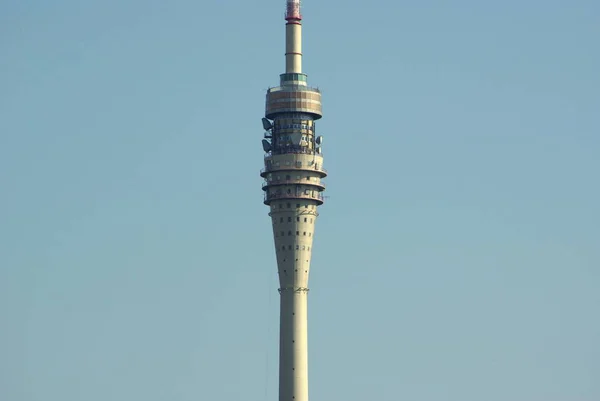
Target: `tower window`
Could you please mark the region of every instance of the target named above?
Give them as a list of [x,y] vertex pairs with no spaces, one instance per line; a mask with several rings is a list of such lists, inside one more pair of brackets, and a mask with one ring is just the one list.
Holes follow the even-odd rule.
[[292,234],[292,232],[290,231],[288,231],[288,236],[291,236]]
[[288,247],[288,250],[292,250],[292,246],[290,244]]
[[304,222],[306,223],[307,222],[307,218],[304,218]]
[[288,217],[288,222],[291,222],[291,217]]
[[306,236],[306,232],[303,232],[303,236]]
[[300,220],[299,216],[298,218],[297,216],[296,221],[299,222]]
[[299,231],[296,231],[296,235],[299,236]]

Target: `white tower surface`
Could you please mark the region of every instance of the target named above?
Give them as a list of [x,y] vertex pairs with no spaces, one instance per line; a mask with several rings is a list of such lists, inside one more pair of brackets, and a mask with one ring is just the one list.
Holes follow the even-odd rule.
[[270,207],[279,277],[280,311],[279,401],[308,401],[307,314],[308,281],[317,214],[317,207],[323,203],[322,192],[325,188],[321,180],[327,175],[323,168],[322,137],[316,135],[315,121],[321,118],[321,94],[318,89],[307,86],[307,76],[301,71],[301,27],[300,0],[286,0],[286,72],[280,75],[280,85],[268,90],[266,97],[266,110],[263,125],[266,131],[263,143],[265,168],[260,172],[263,179],[264,203]]

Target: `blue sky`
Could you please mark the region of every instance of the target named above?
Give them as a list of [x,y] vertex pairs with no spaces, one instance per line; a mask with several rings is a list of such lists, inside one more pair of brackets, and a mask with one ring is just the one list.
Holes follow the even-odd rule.
[[[599,150],[600,70],[598,1],[423,1],[417,2],[308,0],[304,2],[304,66],[311,84],[323,90],[324,116],[317,128],[325,138],[328,198],[317,225],[310,287],[309,336],[310,390],[312,400],[379,401],[597,401],[600,397],[600,221]],[[0,3],[0,347],[0,399],[9,401],[200,400],[277,400],[277,278],[270,223],[260,190],[261,146],[265,89],[276,85],[283,68],[284,0],[244,1],[33,0]]]

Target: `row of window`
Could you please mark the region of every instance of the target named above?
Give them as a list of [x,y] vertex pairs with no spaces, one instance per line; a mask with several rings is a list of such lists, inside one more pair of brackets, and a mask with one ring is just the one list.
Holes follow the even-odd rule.
[[280,75],[280,77],[281,81],[285,82],[286,81],[302,81],[306,82],[307,80],[307,75],[302,73],[285,73]]
[[[278,235],[278,232],[275,232],[275,237],[281,236],[282,237],[286,236],[284,231],[280,231],[281,235]],[[292,231],[288,231],[288,236],[293,236]],[[303,236],[307,236],[307,232],[305,230],[303,233]],[[311,237],[312,235],[312,233],[310,232],[308,232],[308,237]],[[300,236],[299,231],[296,231],[296,236]]]
[[306,124],[276,124],[275,127],[275,133],[280,130],[289,129],[299,129],[303,130],[314,131],[313,126]]
[[[283,271],[287,276],[287,270],[283,270]],[[298,272],[298,269],[295,269],[295,272]],[[305,270],[305,273],[308,273],[308,270]],[[294,343],[293,339],[292,342],[293,343]],[[292,370],[294,370],[293,368]],[[279,275],[279,272],[278,273]]]
[[[309,209],[310,208],[311,210],[315,209],[315,205],[313,204],[310,205],[306,204],[304,206],[305,209]],[[288,202],[286,205],[286,208],[291,208],[291,203]],[[279,208],[282,209],[283,207],[283,203],[279,203]],[[301,206],[301,204],[296,204],[296,208],[300,208]]]
[[[295,245],[295,249],[298,250],[305,250],[310,251],[310,246],[302,245]],[[281,248],[282,252],[286,250],[286,246],[284,244]],[[292,250],[292,245],[288,245],[287,248],[288,250]]]
[[[304,195],[316,197],[316,191],[308,189],[304,189],[304,191],[302,191],[301,186],[296,186],[295,195],[298,196]],[[269,191],[269,195],[281,195],[283,192],[281,188],[277,188],[273,191]],[[292,193],[292,189],[288,188],[286,192],[289,195],[293,194]]]
[[[295,161],[293,162],[288,160],[283,163],[286,166],[290,166],[294,165],[295,167],[300,168],[302,167],[302,161]],[[272,167],[280,167],[280,164],[281,165],[279,161],[275,161],[267,160],[267,166],[266,166],[268,169]],[[307,166],[310,166],[314,164],[314,169],[316,170],[320,170],[319,165],[318,163],[313,163],[312,161],[307,163]]]
[[[302,167],[302,161],[295,161],[293,164],[297,167]],[[292,164],[292,162],[290,161],[285,161],[284,164],[286,166],[291,166]],[[279,167],[280,165],[281,164],[277,161],[275,162],[273,162],[273,164],[275,167]]]
[[288,135],[284,134],[276,134],[278,135],[274,136],[274,140],[275,144],[279,144],[279,145],[287,143],[292,144],[302,144],[302,141],[307,142],[311,141],[312,143],[312,136],[300,134],[299,140],[297,136]]
[[[278,175],[274,177],[272,176],[274,175],[270,174],[268,176],[268,181],[273,181],[275,178],[275,181],[281,181],[281,176]],[[304,178],[308,181],[316,181],[319,179],[316,177],[307,176]],[[285,178],[286,181],[290,181],[292,179],[291,175],[286,175]],[[301,180],[303,176],[297,175],[295,177],[296,180]]]
[[[312,224],[313,222],[313,218],[310,218],[304,217],[303,220],[305,223],[309,223],[308,222]],[[279,221],[280,223],[284,223],[284,218],[282,217],[280,217]],[[292,222],[292,217],[287,217],[287,222]],[[300,217],[296,217],[296,222],[300,222],[301,220],[301,218]],[[273,223],[276,224],[276,219],[273,219]]]
[[[273,143],[272,154],[305,154],[314,155],[315,153],[313,147],[309,145],[311,144],[305,145],[281,144]],[[319,148],[317,148],[316,154],[320,154]]]

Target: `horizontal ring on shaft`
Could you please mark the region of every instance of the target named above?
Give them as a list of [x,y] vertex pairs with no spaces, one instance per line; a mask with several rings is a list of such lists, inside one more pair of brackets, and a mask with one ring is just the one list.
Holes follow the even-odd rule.
[[308,288],[302,287],[288,287],[284,288],[279,288],[278,291],[280,293],[288,291],[293,292],[308,292],[309,290]]

